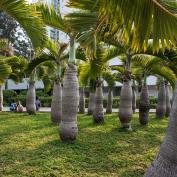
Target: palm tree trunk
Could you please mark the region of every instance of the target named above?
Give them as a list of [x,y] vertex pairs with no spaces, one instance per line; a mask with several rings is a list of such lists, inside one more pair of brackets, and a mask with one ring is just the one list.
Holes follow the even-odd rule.
[[166,112],[165,116],[168,117],[170,116],[171,106],[170,98],[169,87],[168,82],[166,85]]
[[79,103],[79,113],[84,114],[85,112],[85,95],[84,88],[80,88],[80,92]]
[[132,88],[132,108],[134,114],[136,110],[136,92],[135,85],[133,85]]
[[149,114],[150,104],[148,90],[148,85],[147,87],[146,83],[144,83],[141,89],[140,97],[139,108],[139,121],[141,125],[147,125],[149,120]]
[[93,114],[93,119],[94,123],[99,124],[103,123],[104,121],[104,116],[103,101],[103,94],[102,85],[100,82],[96,88],[95,99],[95,106]]
[[170,122],[168,127],[167,134],[162,144],[159,152],[157,156],[152,164],[147,171],[145,175],[145,177],[176,177],[177,173],[177,132],[176,134],[177,126],[177,116],[176,118],[177,112],[177,82],[176,84],[174,100],[170,116]]
[[132,117],[133,112],[132,111],[132,89],[130,81],[126,81],[125,83],[125,80],[121,89],[120,99],[119,114],[119,118],[122,125],[122,128],[129,129],[131,129],[131,124],[130,124]]
[[26,109],[29,114],[35,114],[36,112],[36,107],[35,103],[36,99],[35,87],[35,83],[34,81],[30,81],[29,83],[29,87],[27,92],[26,105]]
[[3,88],[2,90],[3,86],[1,84],[0,87],[0,111],[3,111]]
[[90,91],[89,96],[88,110],[88,115],[92,115],[95,107],[95,93],[94,93]]
[[59,124],[61,122],[62,112],[62,89],[61,84],[59,80],[57,80],[54,82],[53,93],[51,105],[51,119],[52,123],[57,124]]
[[112,112],[113,96],[113,93],[111,88],[110,87],[108,93],[107,102],[106,113],[111,114]]
[[156,116],[157,118],[161,118],[161,119],[165,117],[166,111],[166,91],[165,84],[163,81],[160,85],[160,87],[158,97],[158,101],[156,111]]
[[62,115],[60,131],[60,137],[62,141],[74,141],[76,138],[78,133],[77,122],[77,115],[79,103],[79,87],[77,75],[77,68],[75,64],[75,40],[74,36],[70,36],[70,47],[69,58],[69,62],[64,79],[63,85],[62,104]]
[[123,86],[122,85],[120,97],[119,113],[118,113],[122,128],[127,130],[131,130],[131,120],[133,115],[132,106],[132,94],[131,79],[130,64],[131,56],[127,56],[126,62],[126,66],[125,70]]

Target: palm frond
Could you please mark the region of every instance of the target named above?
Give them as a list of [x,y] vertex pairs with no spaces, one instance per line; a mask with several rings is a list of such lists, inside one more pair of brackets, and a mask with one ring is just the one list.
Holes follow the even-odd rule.
[[44,4],[37,4],[37,10],[39,10],[40,11],[42,15],[42,19],[43,19],[46,25],[53,27],[66,33],[69,33],[70,31],[70,30],[66,23],[62,17],[60,12],[59,9],[56,13],[56,9],[55,11],[54,7],[49,7],[48,5]]
[[46,37],[45,36],[45,27],[41,19],[41,16],[39,12],[37,11],[36,10],[34,6],[31,6],[27,4],[25,0],[1,0],[0,3],[0,10],[4,11],[5,12],[16,20],[26,32],[31,40],[32,43],[35,48],[36,48],[42,45],[43,44]]
[[105,72],[103,74],[103,78],[107,83],[110,89],[111,88],[112,89],[115,85],[116,78],[116,74],[114,74],[110,71]]
[[131,41],[131,46],[133,50],[137,51],[142,49],[146,50],[148,43],[148,39],[152,38],[153,42],[153,50],[158,51],[160,47],[171,47],[171,44],[176,45],[177,33],[176,29],[177,27],[177,16],[171,10],[171,9],[167,7],[167,0],[166,2],[166,6],[164,6],[164,1],[150,0],[119,0],[121,1],[113,0],[98,0],[102,6],[100,12],[101,12],[101,16],[107,19],[107,24],[111,25],[109,32],[112,33],[116,27],[117,32],[116,34],[120,33],[129,45]]
[[26,73],[31,74],[34,70],[34,69],[42,64],[47,61],[51,61],[55,62],[56,61],[54,57],[46,54],[42,54],[40,57],[33,60],[29,63],[26,69]]

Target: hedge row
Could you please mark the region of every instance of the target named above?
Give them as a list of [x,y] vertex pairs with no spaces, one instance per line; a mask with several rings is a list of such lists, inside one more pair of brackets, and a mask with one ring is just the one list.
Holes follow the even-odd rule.
[[[17,101],[21,101],[22,105],[25,106],[26,102],[26,96],[25,92],[22,92],[22,93],[18,95],[15,91],[9,90],[5,90],[3,94],[4,94],[4,105],[8,106],[14,99],[17,103]],[[52,97],[47,95],[43,95],[45,94],[41,92],[43,91],[37,91],[37,94],[40,100],[43,107],[50,107],[51,105]],[[155,97],[150,97],[150,104],[152,109],[155,108],[156,108],[157,100]],[[120,99],[118,97],[114,97],[113,100],[113,108],[118,108],[119,106]],[[103,100],[103,106],[106,107],[107,101],[105,97]],[[88,106],[88,98],[85,99],[86,109]],[[139,103],[139,98],[137,98],[137,108]]]

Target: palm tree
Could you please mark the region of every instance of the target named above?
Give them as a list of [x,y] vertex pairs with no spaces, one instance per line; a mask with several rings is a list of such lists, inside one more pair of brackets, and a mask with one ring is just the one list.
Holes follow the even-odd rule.
[[[87,81],[88,84],[89,80],[91,84],[95,84],[96,86],[96,90],[95,95],[90,93],[90,97],[89,104],[92,104],[92,108],[94,106],[93,115],[93,119],[94,123],[103,123],[104,121],[103,99],[102,82],[102,77],[104,72],[107,67],[106,65],[107,61],[108,60],[103,57],[104,50],[102,46],[101,45],[97,45],[95,55],[85,63],[84,64],[82,67],[80,76],[81,78],[81,80],[83,80]],[[89,106],[89,111],[91,112],[92,110]],[[93,97],[94,95],[95,97],[95,98]],[[93,103],[94,101],[94,104]]]
[[[62,90],[61,83],[62,81],[65,68],[65,59],[66,61],[68,55],[64,53],[65,49],[67,48],[67,44],[58,42],[53,42],[49,39],[46,43],[45,47],[36,59],[32,60],[28,68],[28,73],[33,73],[36,68],[40,69],[40,67],[44,65],[51,69],[50,70],[47,74],[49,75],[47,77],[45,76],[42,78],[45,85],[47,84],[46,82],[50,81],[54,82],[53,90],[53,94],[51,106],[51,119],[52,123],[56,124],[60,123],[62,114]],[[33,100],[31,100],[32,105],[34,105],[33,108],[34,112],[35,102],[35,98],[33,96]],[[33,94],[35,89],[33,86]]]
[[[169,4],[162,2],[152,0],[148,4],[151,10],[144,14],[142,7],[146,7],[147,5],[145,0],[140,2],[135,0],[130,2],[128,1],[120,1],[118,2],[114,0],[108,1],[107,0],[103,2],[98,0],[96,4],[92,0],[88,1],[70,0],[69,3],[70,7],[71,7],[83,10],[80,14],[75,12],[75,18],[72,23],[77,30],[88,30],[84,28],[93,25],[96,29],[97,33],[104,39],[110,44],[111,43],[118,44],[113,42],[112,43],[112,39],[121,39],[126,47],[123,52],[127,55],[124,80],[124,85],[121,90],[120,106],[119,117],[122,123],[123,128],[125,124],[125,128],[130,127],[130,122],[132,115],[132,91],[130,83],[129,84],[131,78],[130,75],[130,62],[133,55],[135,53],[138,51],[146,50],[149,42],[148,39],[151,38],[153,39],[153,50],[158,52],[159,48],[159,41],[161,41],[163,47],[167,44],[168,48],[171,44],[170,40],[172,35],[169,29],[176,33],[175,28],[169,24],[171,20],[177,25],[177,20],[171,9]],[[133,5],[135,9],[129,13],[127,9]],[[90,14],[82,13],[89,8],[92,13]],[[161,34],[157,35],[160,22],[161,24]],[[163,24],[168,24],[170,26],[167,32]],[[156,17],[158,16],[155,14],[161,14],[160,21]],[[128,91],[130,91],[129,95],[123,94]],[[78,25],[78,20],[79,18],[80,25]],[[140,20],[143,25],[140,25]],[[88,22],[86,19],[89,17]],[[113,8],[116,11],[112,11]],[[125,99],[127,101],[124,103]],[[98,13],[101,12],[101,15]],[[149,34],[153,34],[152,36]],[[123,110],[127,110],[126,112]]]
[[64,78],[63,84],[62,105],[62,114],[63,114],[60,126],[60,137],[62,141],[71,141],[75,140],[78,132],[77,123],[77,116],[79,100],[79,86],[77,76],[77,68],[75,64],[76,55],[75,48],[76,50],[75,43],[75,39],[76,33],[74,32],[69,24],[67,24],[67,21],[61,16],[60,11],[56,12],[54,8],[49,8],[48,6],[44,5],[39,5],[37,8],[41,10],[43,21],[44,19],[45,24],[55,28],[62,31],[67,34],[70,38],[70,47],[68,64]]
[[[123,60],[124,63],[123,68],[121,66],[121,71],[123,78],[122,76],[123,81],[123,85],[121,89],[120,98],[119,111],[118,115],[121,123],[121,127],[124,129],[131,130],[131,121],[133,113],[132,108],[132,100],[133,96],[131,82],[131,77],[132,79],[131,72],[131,61],[133,54],[127,47],[129,46],[125,46],[121,41],[117,41],[117,45],[113,47],[108,51],[107,55],[111,58],[117,57],[117,56],[121,55],[124,57],[118,57]],[[120,69],[119,67],[116,69]]]
[[[108,33],[115,34],[126,39],[125,42],[129,44],[130,43],[133,49],[136,50],[142,48],[146,49],[149,37],[153,39],[153,50],[157,52],[160,47],[159,43],[161,40],[163,48],[165,46],[169,47],[173,44],[176,45],[176,39],[177,33],[176,29],[177,25],[177,18],[175,14],[174,8],[170,8],[169,2],[175,4],[175,2],[170,1],[144,0],[140,1],[134,0],[130,1],[122,0],[119,1],[115,0],[108,0],[100,1],[102,0],[96,2],[101,2],[101,8],[99,11],[101,14],[101,18],[100,22],[99,29],[103,29],[103,20],[105,20],[107,25],[109,23],[110,30],[107,31]],[[161,147],[160,151],[152,165],[148,170],[145,175],[145,177],[175,177],[177,173],[176,166],[177,157],[176,154],[176,131],[177,124],[175,114],[176,116],[177,107],[175,104],[177,101],[177,87],[175,93],[171,116],[170,117],[170,124],[168,130],[167,135]],[[88,5],[82,6],[81,7],[85,7],[93,10],[93,2],[95,6],[95,4],[92,0],[88,1],[81,1]],[[80,0],[70,0],[70,4],[73,4],[74,7],[78,7]],[[133,43],[131,41],[133,37]],[[131,7],[131,11],[129,10]],[[168,29],[166,28],[168,25]]]
[[146,83],[146,75],[144,78],[144,82],[141,88],[140,98],[139,105],[139,120],[141,125],[147,125],[149,121],[149,116],[150,102],[149,98],[148,87]]
[[106,113],[111,114],[112,112],[113,96],[113,89],[115,85],[115,79],[116,81],[115,75],[116,74],[114,74],[110,71],[106,71],[108,72],[104,72],[103,75],[103,79],[107,82],[109,90],[108,91],[107,102]]
[[82,89],[82,87],[87,87],[85,86],[89,85],[89,93],[88,108],[88,115],[92,115],[94,110],[95,104],[95,97],[96,83],[95,79],[89,78],[89,69],[87,60],[85,61],[80,65],[79,66],[79,81]]
[[[67,57],[63,53],[67,46],[67,44],[57,43],[55,47],[53,44],[53,51],[51,48],[52,46],[50,48],[48,47],[52,56],[50,56],[50,58],[53,57],[56,64],[56,73],[53,90],[53,94],[51,106],[51,119],[53,123],[60,123],[62,116],[62,89],[61,85],[62,77],[62,73],[64,69],[64,59]],[[50,44],[52,45],[52,43]]]
[[166,64],[163,60],[163,59],[156,56],[141,54],[137,54],[132,57],[132,69],[133,77],[138,80],[138,79],[141,81],[143,77],[143,83],[141,89],[140,99],[139,108],[139,116],[140,124],[144,125],[148,124],[148,117],[150,104],[149,101],[148,90],[148,86],[146,85],[146,81],[147,77],[151,75],[160,76],[165,78],[174,86],[175,83],[174,82],[176,79],[176,77],[174,73]]
[[26,110],[28,114],[36,114],[36,107],[35,103],[36,99],[35,84],[35,81],[34,80],[30,80],[29,83],[29,87],[27,92],[26,101]]

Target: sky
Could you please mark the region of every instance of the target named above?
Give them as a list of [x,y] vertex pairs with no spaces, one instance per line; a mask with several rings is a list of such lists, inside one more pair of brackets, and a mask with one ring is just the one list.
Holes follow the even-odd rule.
[[[63,14],[65,14],[71,11],[67,6],[66,8],[66,4],[68,0],[60,0],[60,3],[61,7],[60,7],[62,15]],[[29,3],[36,2],[38,1],[36,0],[27,0]],[[51,0],[42,0],[45,2],[49,2]]]

